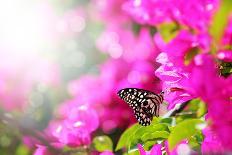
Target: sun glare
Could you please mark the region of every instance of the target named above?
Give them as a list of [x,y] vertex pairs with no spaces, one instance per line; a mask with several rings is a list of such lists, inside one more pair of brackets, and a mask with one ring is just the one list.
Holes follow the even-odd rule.
[[0,37],[1,47],[5,50],[14,51],[14,54],[22,54],[35,53],[41,50],[43,47],[44,42],[48,40],[49,36],[49,24],[51,23],[47,22],[49,17],[43,16],[48,13],[42,12],[46,10],[46,6],[39,7],[31,2],[25,1],[17,1],[10,0],[6,1],[2,1],[0,7],[0,23],[1,27],[0,32],[1,33]]

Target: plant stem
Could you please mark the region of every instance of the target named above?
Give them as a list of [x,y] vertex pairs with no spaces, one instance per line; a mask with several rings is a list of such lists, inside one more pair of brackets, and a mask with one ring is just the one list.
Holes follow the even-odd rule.
[[183,103],[179,104],[178,104],[175,106],[176,107],[166,113],[163,117],[164,118],[175,116],[179,113],[187,106],[190,101],[190,100]]

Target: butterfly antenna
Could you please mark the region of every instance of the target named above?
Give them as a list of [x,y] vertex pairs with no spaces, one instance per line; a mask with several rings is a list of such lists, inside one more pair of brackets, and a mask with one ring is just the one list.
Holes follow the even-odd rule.
[[176,87],[170,87],[172,88],[167,88],[160,93],[165,94],[163,93],[168,94],[171,92],[182,91],[184,91],[184,89]]
[[166,92],[162,91],[160,93],[161,95],[165,95],[163,94]]
[[160,93],[160,94],[164,95],[165,94],[169,94],[170,92],[170,88],[167,88]]

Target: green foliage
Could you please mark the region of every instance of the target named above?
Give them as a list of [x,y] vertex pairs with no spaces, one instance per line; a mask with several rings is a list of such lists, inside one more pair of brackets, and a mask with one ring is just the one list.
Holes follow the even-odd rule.
[[192,61],[195,56],[200,53],[200,52],[199,48],[195,48],[197,47],[191,49],[187,52],[189,53],[186,53],[184,60],[184,64],[187,65],[189,65]]
[[228,21],[228,18],[232,10],[232,1],[230,0],[222,0],[221,3],[219,10],[218,10],[213,19],[213,21],[210,28],[210,32],[213,37],[214,37],[215,41],[217,41],[218,42],[222,36],[224,31],[224,29]]
[[133,125],[124,132],[121,136],[115,150],[117,151],[117,150],[121,149],[126,146],[128,146],[128,145],[130,141],[129,142],[129,137],[133,135],[136,129],[137,129],[141,126],[137,123]]
[[19,145],[16,151],[16,155],[28,155],[30,151],[28,147],[22,144],[20,145]]
[[141,29],[141,26],[139,24],[135,23],[132,24],[132,29],[135,34],[138,35]]
[[199,150],[201,146],[201,144],[203,140],[203,136],[201,131],[199,130],[198,130],[195,135],[189,138],[189,146],[194,149],[197,150]]
[[200,100],[199,101],[197,112],[197,117],[199,118],[205,115],[207,111],[207,108],[205,103]]
[[172,125],[174,122],[175,124],[175,122],[174,118],[168,117],[166,118],[164,118],[159,121],[159,123],[165,123],[169,125]]
[[145,142],[143,147],[144,147],[145,150],[150,150],[155,143],[156,145],[156,140],[150,140]]
[[176,119],[177,123],[181,122],[186,119],[195,118],[200,118],[205,115],[207,111],[205,103],[199,99],[193,99],[193,101],[192,99],[188,105],[188,108],[178,114],[178,117]]
[[133,150],[127,153],[130,155],[140,155],[139,151],[137,150]]
[[98,136],[94,138],[93,141],[93,145],[96,150],[100,152],[102,152],[106,150],[112,151],[113,149],[113,144],[111,139],[107,136]]
[[177,26],[180,26],[176,24],[178,23],[164,23],[166,24],[162,24],[158,26],[158,31],[161,35],[164,40],[164,41],[168,42],[176,36],[178,31],[177,31],[179,27]]
[[133,125],[124,132],[121,136],[119,140],[117,145],[116,150],[117,151],[123,148],[127,149],[127,154],[132,155],[137,155],[138,151],[137,146],[138,143],[142,144],[145,150],[150,150],[154,144],[165,144],[163,142],[168,141],[170,151],[179,143],[184,140],[188,140],[188,143],[191,148],[196,150],[200,150],[200,147],[203,140],[203,137],[200,126],[203,123],[202,118],[206,112],[206,105],[199,99],[193,99],[184,110],[179,113],[174,117],[162,118],[156,118],[155,116],[150,126],[142,126],[137,123]]
[[186,120],[185,120],[178,124],[174,128],[171,132],[169,137],[168,138],[169,149],[171,150],[180,142],[185,139],[189,139],[190,137],[195,135],[196,134],[198,129],[197,130],[197,125],[201,123],[204,123],[199,119],[188,119]]
[[131,150],[136,147],[138,143],[145,144],[145,148],[149,148],[155,143],[158,141],[160,141],[164,140],[168,138],[170,132],[168,127],[171,120],[170,118],[160,119],[155,117],[150,126],[142,126],[137,123],[126,130],[121,136],[116,148],[116,151],[120,149],[125,148],[130,152],[134,152]]
[[143,136],[141,138],[142,141],[146,141],[154,139],[164,139],[168,138],[169,134],[169,132],[165,131],[156,131],[153,133],[147,133],[143,134]]
[[227,76],[231,75],[232,71],[232,62],[222,62],[224,61],[220,62],[220,68],[219,66],[220,72],[220,74],[225,77],[229,77]]

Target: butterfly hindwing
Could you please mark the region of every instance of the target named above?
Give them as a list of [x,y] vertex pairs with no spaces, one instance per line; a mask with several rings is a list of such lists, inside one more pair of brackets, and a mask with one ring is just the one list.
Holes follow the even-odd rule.
[[140,124],[144,126],[150,125],[151,122],[153,118],[153,115],[149,112],[148,112],[141,108],[139,110],[139,108],[135,110],[134,109],[134,114],[139,123]]
[[163,101],[163,94],[159,94],[159,95],[152,93],[152,92],[141,89],[133,88],[127,88],[119,91],[118,94],[120,97],[122,99],[129,104],[129,105],[134,111],[135,116],[138,121],[140,124],[145,126],[150,125],[151,122],[154,115],[158,117],[159,115],[159,107],[160,105]]

